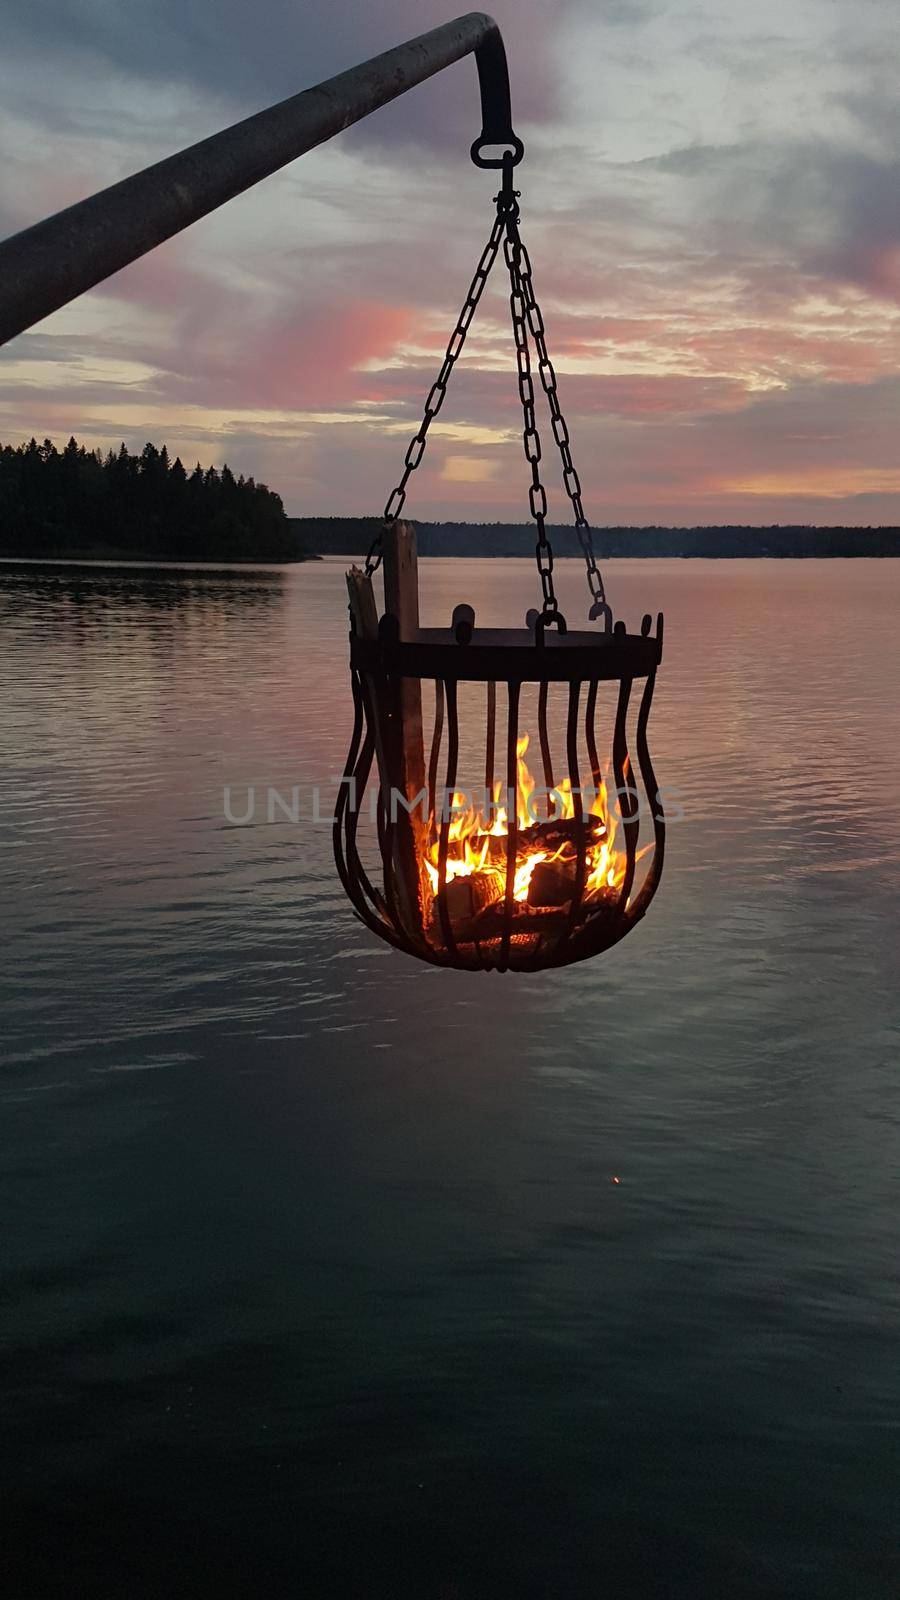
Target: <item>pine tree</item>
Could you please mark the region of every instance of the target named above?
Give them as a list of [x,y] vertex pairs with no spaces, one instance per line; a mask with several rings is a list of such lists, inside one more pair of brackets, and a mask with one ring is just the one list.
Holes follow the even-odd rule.
[[110,548],[140,557],[200,559],[279,559],[297,552],[279,497],[249,478],[236,479],[228,466],[204,468],[199,462],[189,476],[179,456],[170,462],[168,448],[147,442],[139,456],[130,454],[123,441],[117,451],[88,450],[71,437],[61,454],[49,438],[39,446],[34,438],[20,446],[0,445],[0,548],[7,553],[78,553],[79,548]]

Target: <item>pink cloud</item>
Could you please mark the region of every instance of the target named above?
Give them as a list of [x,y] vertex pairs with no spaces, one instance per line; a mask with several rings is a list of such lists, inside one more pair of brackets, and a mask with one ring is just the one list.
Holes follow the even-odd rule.
[[413,315],[406,308],[361,300],[304,307],[291,317],[266,327],[242,355],[241,365],[248,403],[293,409],[349,403],[367,393],[371,385],[367,375],[357,370],[365,362],[387,358],[412,331]]

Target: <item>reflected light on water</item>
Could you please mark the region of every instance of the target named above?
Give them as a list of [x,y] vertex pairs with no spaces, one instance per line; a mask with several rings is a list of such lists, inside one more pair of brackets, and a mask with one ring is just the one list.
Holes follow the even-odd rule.
[[[887,1594],[897,1504],[887,1422],[898,1406],[896,1245],[900,758],[894,733],[900,674],[897,562],[614,562],[605,575],[616,612],[635,624],[645,609],[666,611],[666,652],[652,715],[654,767],[685,813],[670,829],[665,878],[651,917],[608,957],[559,973],[503,977],[431,971],[363,935],[334,877],[329,828],[256,813],[247,827],[226,821],[222,791],[328,783],[340,771],[350,725],[343,562],[288,568],[232,571],[0,566],[2,996],[3,1206],[10,1228],[4,1279],[12,1376],[4,1410],[16,1476],[5,1497],[35,1593],[52,1569],[46,1526],[84,1591],[109,1592],[140,1551],[140,1592],[219,1590],[292,1591],[305,1571],[328,1574],[327,1593],[597,1596],[602,1583],[669,1596]],[[518,624],[535,595],[530,562],[423,561],[423,621],[445,625],[457,600],[472,601],[482,624]],[[582,570],[559,562],[562,609],[582,616]]]

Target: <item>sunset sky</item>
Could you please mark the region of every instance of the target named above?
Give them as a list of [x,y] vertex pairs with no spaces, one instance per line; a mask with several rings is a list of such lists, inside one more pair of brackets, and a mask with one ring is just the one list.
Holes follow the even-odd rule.
[[[527,146],[518,174],[522,215],[589,514],[594,523],[900,523],[900,120],[896,82],[900,26],[892,0],[698,0],[685,6],[646,0],[496,0],[510,60],[515,125]],[[481,127],[475,66],[469,58],[261,185],[1,350],[0,439],[77,437],[98,446],[164,441],[187,462],[224,462],[277,488],[291,514],[380,514],[492,221],[496,176],[473,168],[467,148]],[[456,14],[444,0],[153,0],[49,0],[7,14],[0,72],[0,235],[16,230],[238,119]],[[507,304],[499,266],[406,505],[412,517],[526,520],[528,503]],[[547,463],[552,520],[568,520],[553,462]]]

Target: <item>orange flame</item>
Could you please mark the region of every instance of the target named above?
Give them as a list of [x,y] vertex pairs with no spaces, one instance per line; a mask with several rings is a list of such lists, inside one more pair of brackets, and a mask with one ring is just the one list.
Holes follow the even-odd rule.
[[[458,791],[453,793],[448,831],[447,881],[482,873],[496,880],[497,899],[506,892],[506,855],[491,847],[494,840],[509,837],[508,808],[500,804],[501,784],[496,782],[488,819]],[[515,805],[518,826],[513,896],[520,903],[527,902],[533,872],[540,862],[558,862],[571,868],[574,883],[576,853],[574,840],[565,838],[553,850],[534,841],[545,819],[529,806],[536,786],[525,759],[530,739],[526,733],[518,739]],[[616,845],[617,820],[610,811],[605,783],[601,777],[588,812],[596,821],[587,845],[584,902],[619,889],[626,873],[626,852]],[[552,814],[548,825],[574,819],[577,812],[569,778],[563,779],[551,793]],[[433,895],[437,894],[439,882],[439,840],[436,829],[424,861]],[[531,839],[521,837],[530,831]]]

